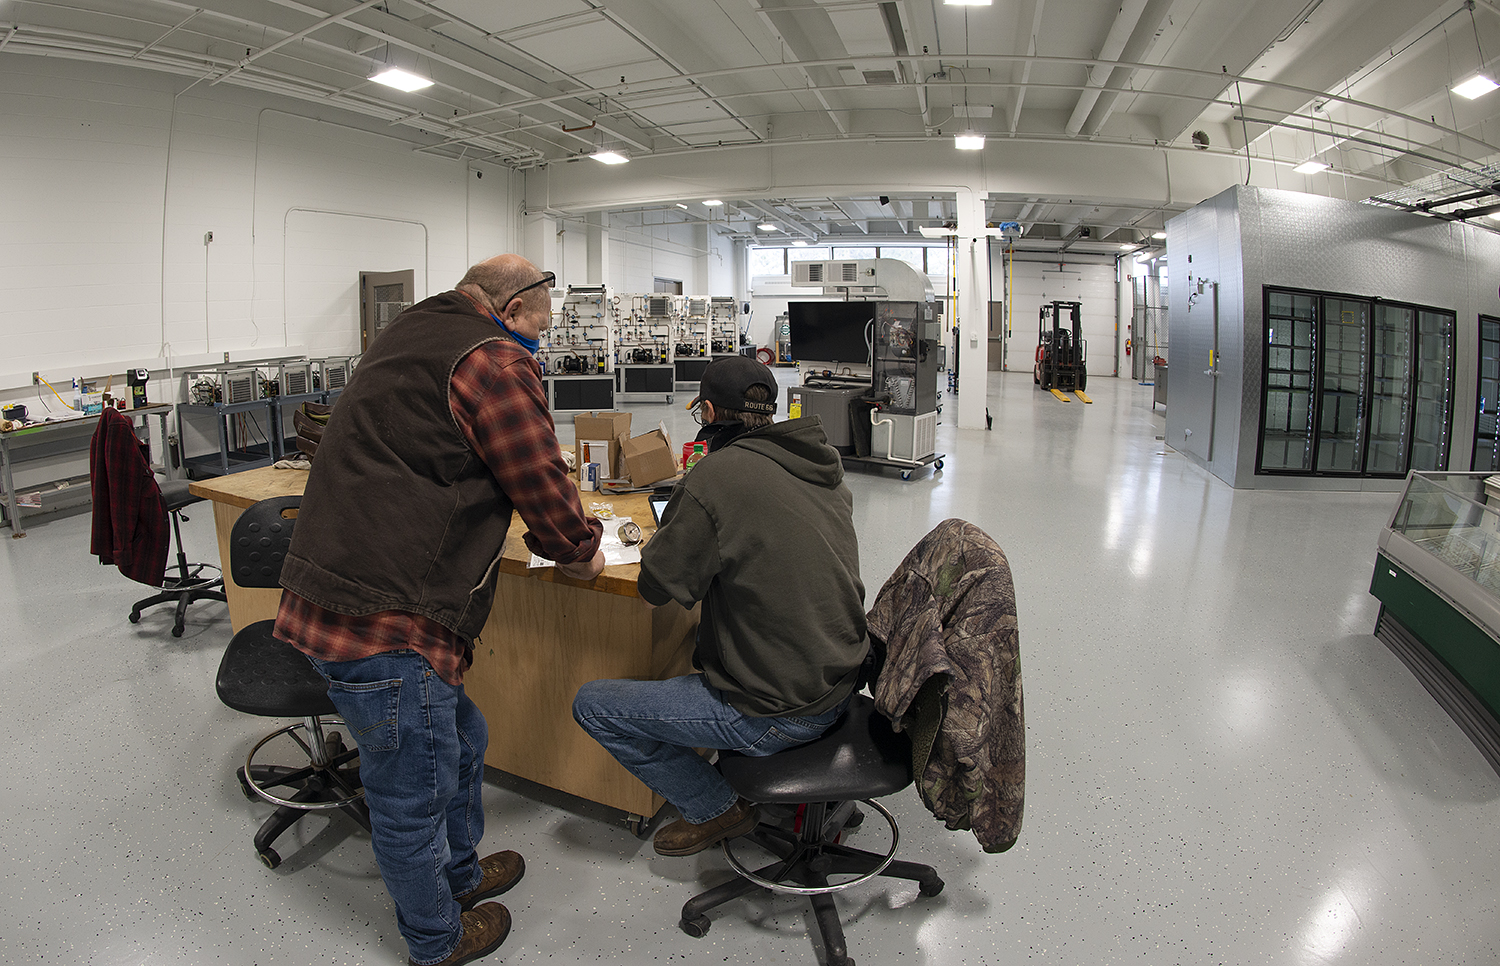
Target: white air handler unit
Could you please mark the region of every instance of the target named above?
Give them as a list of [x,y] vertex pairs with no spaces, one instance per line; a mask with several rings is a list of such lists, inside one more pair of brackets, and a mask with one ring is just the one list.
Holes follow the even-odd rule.
[[603,285],[570,286],[559,309],[554,311],[550,328],[543,334],[537,357],[543,369],[543,382],[550,408],[556,411],[608,410],[613,408],[615,391],[614,344],[617,310],[608,287]]

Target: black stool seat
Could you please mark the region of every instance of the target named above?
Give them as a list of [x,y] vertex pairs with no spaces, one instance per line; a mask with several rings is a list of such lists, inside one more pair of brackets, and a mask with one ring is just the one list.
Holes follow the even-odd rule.
[[337,713],[327,693],[327,683],[304,654],[272,635],[274,621],[266,620],[250,625],[234,635],[222,659],[216,682],[218,696],[225,705],[237,711],[267,717],[307,717],[331,715]]
[[173,512],[194,503],[201,502],[202,498],[189,493],[189,482],[185,480],[168,480],[160,483],[160,491],[167,510]]
[[829,732],[813,742],[767,757],[750,757],[731,752],[721,752],[718,770],[744,798],[761,803],[801,803],[818,800],[841,801],[883,797],[906,788],[912,781],[911,743],[905,734],[892,731],[890,725],[875,708],[873,699],[856,693],[844,715]]

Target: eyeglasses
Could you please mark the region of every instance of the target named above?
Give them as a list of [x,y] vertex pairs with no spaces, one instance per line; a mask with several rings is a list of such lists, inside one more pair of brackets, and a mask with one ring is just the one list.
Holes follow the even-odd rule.
[[518,290],[498,305],[501,312],[511,303],[510,302],[522,294],[532,289],[545,285],[550,287],[555,285],[556,275],[552,272],[544,272],[542,276],[539,280],[524,287]]

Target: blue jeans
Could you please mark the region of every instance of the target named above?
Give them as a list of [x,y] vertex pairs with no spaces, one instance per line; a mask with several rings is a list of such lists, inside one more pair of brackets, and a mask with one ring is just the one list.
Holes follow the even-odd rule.
[[460,907],[453,895],[470,891],[483,879],[476,850],[485,826],[482,803],[483,761],[488,739],[486,719],[461,688],[446,684],[418,652],[400,650],[348,662],[311,661],[330,683],[329,695],[359,748],[360,774],[371,819],[373,848],[384,882],[396,906],[399,930],[409,946],[411,962],[423,964],[439,963],[453,952],[461,938]]
[[627,680],[599,680],[584,684],[573,701],[573,718],[629,771],[677,808],[684,819],[695,824],[707,822],[730,809],[737,802],[738,794],[710,763],[693,750],[697,748],[731,750],[752,756],[766,756],[817,739],[836,722],[849,700],[817,716],[755,717],[737,710],[698,673],[659,681]]

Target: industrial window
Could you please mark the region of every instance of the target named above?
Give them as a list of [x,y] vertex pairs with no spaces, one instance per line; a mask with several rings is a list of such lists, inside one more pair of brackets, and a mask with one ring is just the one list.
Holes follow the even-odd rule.
[[778,247],[774,248],[750,248],[749,253],[749,276],[777,275],[784,275],[788,273],[786,258],[786,249]]

